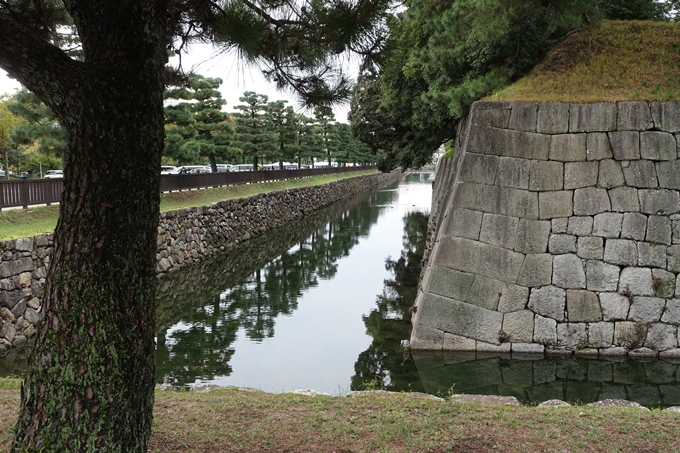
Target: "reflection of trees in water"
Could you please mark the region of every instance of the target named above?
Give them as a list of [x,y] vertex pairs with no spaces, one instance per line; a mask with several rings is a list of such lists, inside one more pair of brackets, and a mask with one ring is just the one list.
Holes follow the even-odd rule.
[[351,250],[376,222],[384,205],[395,200],[396,192],[383,191],[372,193],[332,207],[293,225],[266,234],[244,247],[229,251],[216,259],[159,281],[157,292],[158,314],[157,381],[179,386],[191,384],[198,379],[211,379],[218,375],[229,375],[231,371],[228,364],[234,352],[231,346],[234,342],[239,328],[243,328],[248,339],[258,342],[274,336],[275,319],[281,315],[290,315],[297,309],[299,297],[309,288],[317,285],[319,280],[333,278],[337,272],[337,261]]
[[379,386],[392,391],[407,390],[422,391],[417,368],[409,356],[405,357],[400,344],[401,340],[409,338],[411,330],[409,308],[415,300],[423,253],[426,243],[424,236],[427,229],[428,215],[420,212],[414,212],[406,215],[403,220],[404,224],[403,249],[398,260],[386,259],[386,269],[392,272],[395,277],[384,281],[383,294],[377,297],[376,308],[368,316],[364,316],[364,322],[367,328],[367,333],[373,337],[373,342],[367,350],[360,354],[355,365],[355,374],[352,378],[351,390],[362,390],[367,384]]

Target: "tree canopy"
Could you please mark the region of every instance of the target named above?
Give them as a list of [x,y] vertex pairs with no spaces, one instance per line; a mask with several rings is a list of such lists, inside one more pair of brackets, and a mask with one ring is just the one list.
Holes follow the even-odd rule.
[[653,0],[557,0],[548,2],[540,0],[511,0],[503,2],[491,2],[483,0],[406,0],[407,9],[389,21],[390,37],[378,61],[380,69],[363,71],[355,90],[349,117],[355,135],[374,149],[384,149],[388,154],[382,164],[386,169],[397,165],[419,166],[429,161],[434,151],[444,142],[455,137],[457,123],[467,112],[473,102],[509,84],[534,67],[554,44],[570,33],[583,27],[597,26],[603,18],[648,19],[656,20],[669,19],[677,2],[660,2]]

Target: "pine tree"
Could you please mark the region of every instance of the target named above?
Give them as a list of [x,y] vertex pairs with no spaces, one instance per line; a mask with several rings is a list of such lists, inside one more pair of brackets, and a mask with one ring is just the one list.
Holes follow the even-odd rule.
[[243,164],[249,159],[253,164],[253,169],[257,171],[260,156],[272,156],[277,152],[276,141],[271,120],[267,107],[268,96],[248,91],[238,99],[245,104],[234,106],[239,112],[233,115],[236,126],[235,146],[241,150]]
[[278,150],[277,154],[279,161],[279,168],[283,170],[283,161],[292,161],[296,159],[296,137],[298,129],[298,117],[291,106],[286,106],[287,101],[280,100],[268,103],[268,111],[272,124],[274,133],[276,134]]
[[337,128],[334,123],[335,121],[335,117],[332,109],[326,106],[316,107],[314,112],[316,121],[319,126],[319,130],[321,138],[322,147],[326,155],[328,166],[331,166],[331,161],[332,157],[338,150],[339,140]]

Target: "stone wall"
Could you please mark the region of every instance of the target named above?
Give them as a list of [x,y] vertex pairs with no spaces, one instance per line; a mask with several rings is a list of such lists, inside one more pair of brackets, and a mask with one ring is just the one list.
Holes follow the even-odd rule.
[[[267,193],[244,198],[223,201],[209,205],[161,213],[157,239],[157,270],[159,277],[200,261],[286,223],[300,219],[318,209],[336,202],[350,195],[398,180],[399,172],[387,174],[370,175],[340,180],[327,184]],[[4,355],[10,348],[24,345],[35,333],[35,326],[41,318],[41,306],[42,290],[49,266],[53,243],[53,234],[0,242],[0,356]]]
[[680,357],[678,330],[680,317],[680,213],[680,161],[678,155],[680,132],[680,102],[630,102],[589,104],[477,102],[459,134],[456,164],[440,166],[440,170],[456,173],[437,176],[436,180],[449,178],[450,193],[438,216],[431,242],[432,251],[423,278],[423,290],[418,297],[411,343],[413,349],[539,352],[570,354]]

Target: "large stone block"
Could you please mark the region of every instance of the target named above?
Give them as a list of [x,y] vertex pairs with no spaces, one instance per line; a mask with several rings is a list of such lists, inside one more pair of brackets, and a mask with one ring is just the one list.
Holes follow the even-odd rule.
[[477,275],[474,280],[467,297],[464,302],[491,310],[496,310],[504,286],[503,282]]
[[34,239],[31,237],[27,238],[20,238],[15,241],[15,250],[24,252],[27,251],[33,251]]
[[675,244],[680,244],[680,220],[676,220],[672,219],[672,243]]
[[620,131],[618,132],[610,132],[608,135],[614,158],[617,160],[622,161],[635,160],[640,159],[640,152],[639,133],[635,131]]
[[497,103],[475,102],[471,109],[471,120],[473,125],[494,127],[499,128],[505,128],[508,126],[511,113],[511,107],[510,103]]
[[587,160],[592,161],[596,160],[609,159],[613,158],[613,153],[608,135],[605,133],[588,133],[586,143],[587,151]]
[[637,189],[630,187],[625,187],[625,186],[609,190],[608,192],[611,202],[611,210],[617,212],[639,212],[640,209],[638,193]]
[[680,104],[677,102],[652,102],[651,107],[652,114],[655,126],[658,129],[669,132],[680,132]]
[[527,287],[537,287],[551,284],[552,272],[552,264],[553,258],[551,254],[547,254],[528,254],[524,260],[516,284]]
[[643,101],[628,101],[617,103],[618,109],[617,130],[629,130],[642,131],[652,129],[654,125],[649,104]]
[[497,310],[500,312],[505,313],[523,310],[526,306],[529,294],[529,289],[524,286],[505,284],[499,301]]
[[580,258],[585,259],[602,260],[604,253],[604,240],[600,237],[579,237],[577,243],[577,254]]
[[510,283],[515,283],[524,259],[524,255],[498,247],[466,239],[445,237],[441,241],[435,264],[439,264],[465,272],[469,272]]
[[601,310],[602,308],[603,321],[619,321],[628,319],[628,315],[631,302],[629,298],[621,294],[613,292],[603,292],[599,295]]
[[609,159],[599,161],[599,171],[597,184],[600,187],[608,189],[625,185],[625,180],[621,164],[617,161]]
[[668,161],[677,159],[676,138],[671,134],[666,132],[648,131],[640,133],[640,154],[642,159],[647,159],[659,161]]
[[662,323],[658,323],[651,326],[647,333],[647,337],[644,346],[656,351],[660,351],[672,349],[678,347],[678,341],[677,337],[678,331],[677,326]]
[[551,232],[554,233],[567,233],[567,230],[569,218],[556,218],[551,220]]
[[641,212],[646,214],[667,215],[674,214],[680,212],[680,195],[677,191],[661,189],[659,190],[648,190],[644,189],[638,191],[641,208]]
[[538,109],[537,132],[549,134],[559,134],[568,132],[569,122],[569,104],[563,103],[540,103]]
[[560,254],[575,253],[577,249],[576,248],[576,237],[572,235],[564,234],[551,234],[550,236],[548,249],[550,253],[556,255]]
[[431,328],[497,345],[500,344],[499,335],[502,328],[503,314],[473,305],[435,295],[428,294],[423,301],[418,313],[418,323]]
[[617,111],[616,104],[603,102],[601,103],[575,104],[570,104],[569,132],[575,132],[611,131],[616,129]]
[[552,286],[545,286],[540,288],[533,288],[530,293],[528,307],[530,309],[541,316],[553,319],[560,322],[564,321],[564,314],[566,302],[566,290]]
[[673,297],[675,293],[676,285],[675,281],[676,279],[676,275],[663,269],[656,268],[658,269],[652,269],[652,280],[655,296],[665,299],[669,299]]
[[512,105],[512,110],[508,128],[518,130],[532,132],[536,132],[537,125],[538,107],[537,103],[529,102],[514,102]]
[[593,236],[612,238],[618,238],[621,232],[623,218],[623,214],[610,212],[606,212],[595,215],[594,219]]
[[644,214],[624,212],[621,233],[621,238],[628,239],[633,239],[639,241],[644,240],[647,226],[647,218]]
[[633,349],[642,346],[646,339],[647,331],[645,327],[635,322],[625,321],[615,322],[614,339],[614,344],[617,346],[621,346],[629,349]]
[[620,275],[618,292],[623,294],[627,292],[636,296],[653,296],[654,292],[651,269],[645,268],[627,267],[622,270]]
[[486,243],[509,249],[513,249],[515,245],[518,230],[519,218],[493,214],[484,214],[479,240]]
[[627,185],[639,188],[654,188],[658,187],[658,182],[655,165],[652,161],[640,160],[631,161],[627,167],[623,168],[624,177]]
[[31,257],[26,257],[15,260],[7,261],[0,263],[0,278],[5,278],[20,274],[20,273],[32,271],[34,270],[34,265],[33,261]]
[[552,282],[554,286],[567,289],[579,289],[586,288],[586,276],[581,259],[575,254],[554,255],[553,262],[553,271]]
[[680,273],[680,245],[673,245],[666,248],[666,260],[667,264],[666,269],[669,271],[676,273]]
[[671,229],[671,222],[668,216],[664,216],[650,215],[648,219],[646,235],[646,240],[653,243],[671,245],[672,232]]
[[584,323],[558,323],[557,328],[557,343],[559,347],[570,349],[582,348],[588,345],[587,325]]
[[635,296],[629,310],[629,320],[640,322],[657,322],[660,320],[665,304],[665,300],[657,297],[653,297]]
[[509,157],[500,157],[498,168],[497,185],[504,187],[516,188],[525,190],[529,188],[529,177],[530,161],[526,159],[513,158]]
[[607,239],[605,246],[604,257],[604,262],[622,266],[633,266],[637,265],[637,248],[634,241],[622,239]]
[[476,240],[479,238],[483,216],[482,212],[462,208],[454,210],[450,217],[449,224],[446,230],[446,234],[448,235]]
[[506,313],[504,314],[503,323],[503,332],[508,335],[509,341],[515,343],[528,343],[532,342],[534,329],[534,313],[529,310],[523,310],[518,312]]
[[567,233],[571,235],[582,236],[588,236],[592,234],[593,226],[593,218],[588,216],[575,216],[568,219]]
[[556,330],[557,326],[557,322],[553,319],[544,317],[539,315],[535,315],[534,332],[534,336],[533,341],[540,344],[552,346],[557,346],[557,334]]
[[455,335],[448,333],[444,333],[442,348],[445,351],[474,351],[476,348],[476,340],[457,335]]
[[661,188],[678,190],[680,187],[680,160],[675,160],[673,161],[656,163],[659,185]]
[[466,300],[475,277],[474,274],[466,273],[438,265],[433,267],[432,273],[428,285],[428,290],[433,293],[459,300]]
[[587,289],[594,291],[617,291],[618,286],[620,270],[618,266],[608,264],[598,260],[588,260],[586,263],[586,267]]
[[497,156],[493,156],[471,153],[466,153],[462,165],[459,175],[460,181],[472,182],[482,184],[495,185],[499,158]]
[[[591,162],[569,162],[565,164],[564,188],[568,190],[593,186],[597,185],[599,166],[598,162],[593,161]],[[621,179],[623,182],[623,176],[621,172]]]
[[416,323],[413,327],[410,342],[410,348],[416,350],[441,350],[443,345],[444,333],[442,330],[436,329]]
[[550,136],[542,134],[489,127],[473,125],[470,129],[467,152],[531,159],[544,160],[548,159],[550,147]]
[[638,256],[638,266],[666,268],[667,264],[667,247],[658,244],[643,242],[637,242]]
[[592,188],[586,188],[582,189],[576,189],[574,192],[574,214],[579,215],[594,215],[603,212],[610,211],[611,205],[607,191],[606,189]]
[[457,184],[454,194],[453,205],[461,208],[530,219],[537,219],[539,211],[538,206],[538,193],[517,189],[467,183],[462,182]]
[[539,215],[540,219],[549,219],[561,217],[570,217],[573,213],[573,206],[572,202],[573,196],[573,191],[556,191],[552,192],[539,192]]
[[526,254],[533,253],[545,253],[547,247],[551,226],[551,222],[547,221],[520,219],[518,225],[516,241],[514,250],[518,252]]
[[598,322],[589,324],[588,329],[588,343],[591,347],[602,348],[608,348],[612,346],[614,334],[614,324],[607,322]]
[[566,292],[567,314],[569,322],[596,322],[602,320],[602,314],[599,300],[597,294],[591,291],[577,290],[569,290]]
[[548,161],[531,161],[530,170],[529,190],[536,191],[553,191],[562,190],[564,186],[564,170],[562,162]]
[[549,159],[557,161],[570,162],[586,161],[586,134],[562,134],[560,135],[553,135],[552,138],[550,148]]
[[663,312],[661,319],[662,322],[669,324],[677,325],[680,324],[680,299],[673,299],[666,302],[666,306]]

